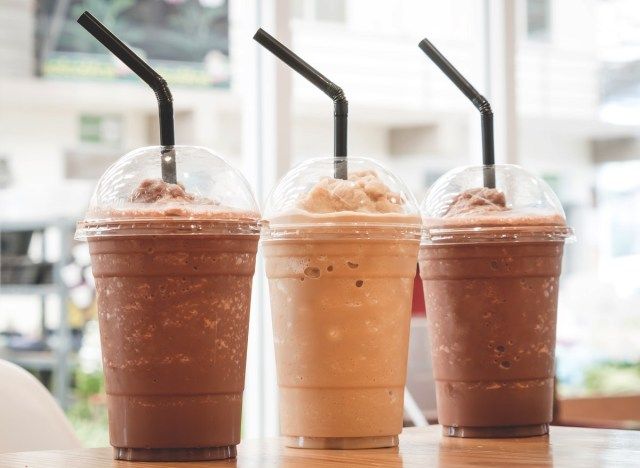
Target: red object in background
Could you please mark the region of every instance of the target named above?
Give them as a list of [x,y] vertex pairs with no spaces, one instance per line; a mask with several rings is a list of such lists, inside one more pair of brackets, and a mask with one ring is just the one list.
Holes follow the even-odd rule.
[[412,316],[425,316],[426,314],[425,309],[424,294],[422,282],[419,274],[419,270],[420,269],[416,268],[416,275],[414,279],[414,286],[412,306]]

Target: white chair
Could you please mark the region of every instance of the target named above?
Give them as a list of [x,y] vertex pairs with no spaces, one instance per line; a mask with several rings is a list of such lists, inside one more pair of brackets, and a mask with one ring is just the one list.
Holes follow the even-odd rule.
[[410,392],[406,386],[404,389],[404,411],[405,413],[413,423],[414,427],[425,427],[429,424],[424,414]]
[[434,418],[436,413],[435,383],[434,383],[428,337],[426,317],[412,317],[409,347],[408,372],[405,394],[405,418],[417,427],[426,426],[428,417]]
[[0,360],[0,453],[7,452],[66,449],[74,449],[82,447],[65,415],[48,391],[36,378],[23,369],[4,360]]

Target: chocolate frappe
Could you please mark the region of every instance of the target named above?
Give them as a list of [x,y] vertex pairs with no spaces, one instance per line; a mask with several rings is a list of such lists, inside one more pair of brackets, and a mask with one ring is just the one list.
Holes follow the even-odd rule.
[[453,198],[441,217],[426,217],[424,222],[432,237],[422,245],[419,260],[424,289],[434,371],[439,421],[447,435],[467,437],[512,437],[545,434],[552,417],[552,408],[557,300],[566,225],[562,212],[546,209],[513,209],[507,205],[508,195],[497,189],[473,188],[462,192]]
[[233,457],[240,439],[242,396],[244,382],[251,289],[258,238],[258,213],[225,207],[209,198],[188,193],[183,186],[144,178],[129,194],[110,206],[94,203],[87,220],[79,225],[88,240],[96,286],[104,372],[108,407],[110,440],[117,459],[142,460],[207,460]]

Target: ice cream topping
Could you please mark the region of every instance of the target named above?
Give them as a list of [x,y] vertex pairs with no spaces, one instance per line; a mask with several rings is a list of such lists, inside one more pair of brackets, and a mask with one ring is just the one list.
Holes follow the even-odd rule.
[[369,213],[397,213],[402,212],[402,206],[406,201],[398,194],[393,192],[380,180],[375,171],[369,170],[350,173],[348,180],[344,180],[327,177],[320,180],[298,203],[298,207],[308,212],[315,213],[330,213],[346,211]]
[[131,194],[129,201],[135,203],[151,203],[176,202],[192,202],[196,200],[195,196],[186,192],[183,184],[171,184],[159,179],[145,179],[140,184]]
[[503,211],[507,210],[504,193],[496,189],[483,187],[481,188],[474,188],[466,190],[455,197],[444,216],[448,218],[462,216],[479,215]]

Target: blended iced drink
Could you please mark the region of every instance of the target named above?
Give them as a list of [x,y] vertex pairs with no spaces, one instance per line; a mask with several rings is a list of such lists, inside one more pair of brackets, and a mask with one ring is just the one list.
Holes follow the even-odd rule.
[[286,176],[272,196],[265,217],[268,223],[263,244],[270,294],[279,389],[281,431],[290,446],[309,448],[367,448],[395,446],[402,428],[403,414],[403,393],[406,377],[409,325],[413,285],[420,235],[420,217],[411,196],[400,181],[374,162],[361,158],[349,158],[350,170],[348,181],[326,176],[332,172],[332,159],[326,158],[305,163]]
[[545,434],[552,419],[557,300],[564,241],[573,234],[567,227],[562,208],[552,191],[542,180],[535,178],[516,166],[495,166],[498,189],[481,188],[482,167],[474,167],[453,171],[441,178],[431,190],[423,206],[426,235],[420,251],[420,270],[423,281],[436,389],[438,417],[446,435],[465,437],[513,437]]
[[178,181],[186,183],[172,184],[146,177],[158,173],[156,148],[143,149],[125,156],[107,171],[99,183],[86,220],[79,224],[78,236],[88,240],[96,286],[111,443],[115,449],[115,458],[134,460],[201,460],[233,457],[239,442],[251,289],[259,231],[259,215],[250,191],[241,176],[220,159],[202,148],[177,147]]

